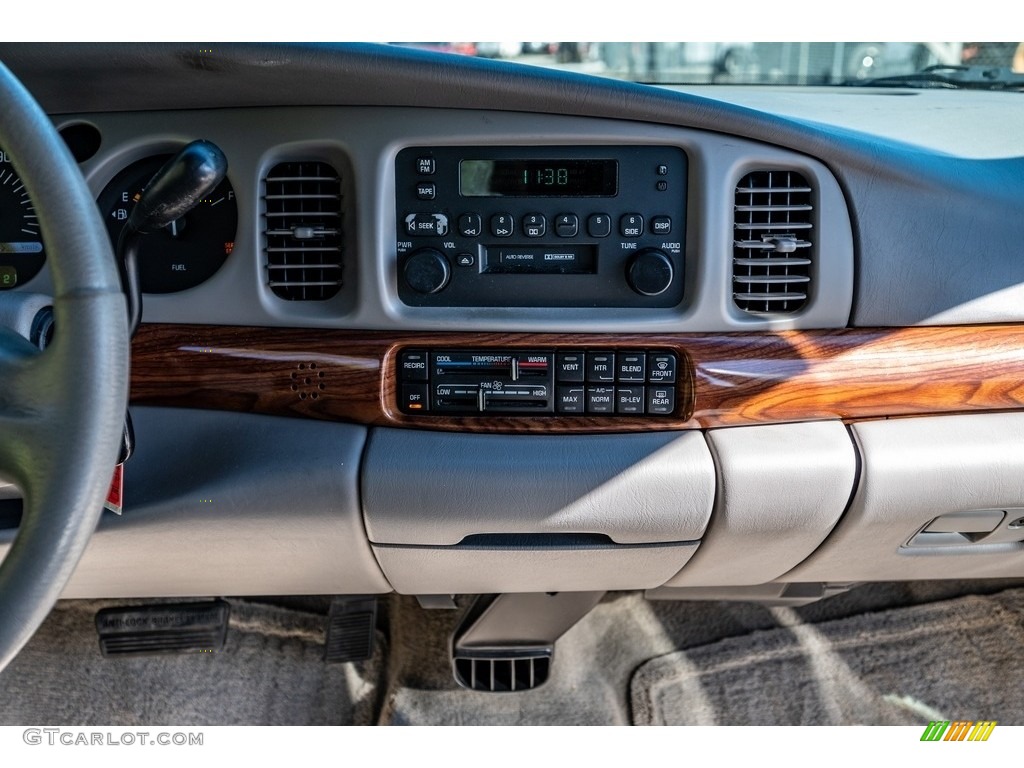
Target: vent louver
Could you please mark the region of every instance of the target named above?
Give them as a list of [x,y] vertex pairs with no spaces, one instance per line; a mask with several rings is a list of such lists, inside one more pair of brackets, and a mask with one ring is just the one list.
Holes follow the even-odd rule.
[[813,254],[813,221],[812,188],[801,174],[790,170],[766,170],[749,173],[738,184],[735,194],[734,219],[733,295],[735,304],[742,310],[756,314],[792,314],[798,312],[806,305],[811,286]]
[[269,286],[278,297],[293,301],[325,300],[335,296],[342,286],[342,206],[341,179],[334,168],[324,162],[287,162],[276,165],[264,179],[264,244]]

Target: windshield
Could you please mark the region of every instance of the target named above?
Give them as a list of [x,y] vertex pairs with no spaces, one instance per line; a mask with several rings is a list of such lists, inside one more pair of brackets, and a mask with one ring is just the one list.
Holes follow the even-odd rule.
[[755,84],[810,85],[856,84],[883,78],[894,78],[917,73],[929,67],[975,67],[1024,73],[1024,43],[1010,42],[437,42],[433,43],[397,43],[407,46],[576,71],[645,83],[672,84]]

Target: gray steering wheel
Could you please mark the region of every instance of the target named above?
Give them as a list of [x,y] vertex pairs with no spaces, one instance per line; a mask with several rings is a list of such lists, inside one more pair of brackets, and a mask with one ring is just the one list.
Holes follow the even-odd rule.
[[54,289],[55,340],[42,353],[8,329],[0,329],[0,473],[18,486],[24,497],[24,512],[18,533],[0,568],[0,671],[10,662],[46,617],[68,581],[98,521],[117,458],[127,397],[129,348],[125,304],[110,243],[94,201],[68,149],[41,108],[7,68],[0,64],[0,145],[8,153],[35,206],[46,246]]

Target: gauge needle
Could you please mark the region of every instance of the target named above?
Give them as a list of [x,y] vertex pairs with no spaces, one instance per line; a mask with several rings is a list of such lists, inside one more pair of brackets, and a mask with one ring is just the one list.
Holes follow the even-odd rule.
[[180,218],[170,222],[167,227],[172,237],[177,238],[181,236],[185,228],[184,218]]

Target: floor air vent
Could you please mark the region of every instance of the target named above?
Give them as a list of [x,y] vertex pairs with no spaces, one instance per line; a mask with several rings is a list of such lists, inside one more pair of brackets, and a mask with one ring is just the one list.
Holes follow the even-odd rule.
[[335,168],[323,162],[289,162],[277,164],[264,179],[264,243],[269,286],[278,297],[293,301],[325,300],[335,296],[342,286],[342,205],[341,180]]
[[733,298],[740,310],[755,314],[795,314],[806,305],[811,285],[813,254],[813,222],[812,189],[803,176],[795,171],[775,170],[752,172],[745,176],[736,187],[734,216]]
[[550,649],[536,651],[502,651],[492,654],[482,653],[478,655],[457,651],[453,660],[455,676],[458,683],[468,689],[476,691],[495,692],[514,692],[534,689],[546,682],[550,674],[551,660]]

